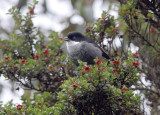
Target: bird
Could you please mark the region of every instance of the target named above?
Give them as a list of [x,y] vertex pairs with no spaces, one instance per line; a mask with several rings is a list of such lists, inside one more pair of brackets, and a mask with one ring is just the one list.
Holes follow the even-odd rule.
[[92,40],[81,33],[79,32],[70,32],[65,38],[64,36],[64,40],[66,43],[67,54],[73,63],[77,66],[79,66],[78,60],[80,60],[84,62],[87,62],[88,65],[94,65],[95,63],[94,59],[99,58],[97,59],[102,59],[102,57],[107,58],[105,59],[110,59],[110,57],[105,53],[103,49],[99,46]]

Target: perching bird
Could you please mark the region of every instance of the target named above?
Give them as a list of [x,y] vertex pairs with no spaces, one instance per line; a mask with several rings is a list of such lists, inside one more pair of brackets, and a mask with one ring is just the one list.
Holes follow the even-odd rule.
[[95,63],[94,59],[99,58],[97,59],[102,59],[102,57],[107,58],[105,59],[110,59],[110,58],[95,42],[88,38],[84,35],[78,32],[71,32],[63,39],[66,41],[67,53],[69,57],[74,64],[78,66],[79,64],[78,65],[78,60],[80,60],[84,62],[87,62],[88,65],[93,64],[91,65],[95,64]]

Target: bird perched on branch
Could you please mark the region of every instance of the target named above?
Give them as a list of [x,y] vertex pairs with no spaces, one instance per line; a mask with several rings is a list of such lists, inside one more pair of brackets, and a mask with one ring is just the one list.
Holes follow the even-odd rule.
[[94,59],[99,58],[97,59],[102,59],[102,57],[107,58],[105,59],[110,59],[110,57],[104,52],[102,48],[95,43],[95,42],[88,38],[84,35],[78,32],[71,32],[63,39],[66,41],[67,53],[69,57],[74,64],[78,66],[79,64],[78,65],[78,60],[80,60],[84,62],[87,62],[87,64],[91,64],[91,65],[95,64],[95,63]]

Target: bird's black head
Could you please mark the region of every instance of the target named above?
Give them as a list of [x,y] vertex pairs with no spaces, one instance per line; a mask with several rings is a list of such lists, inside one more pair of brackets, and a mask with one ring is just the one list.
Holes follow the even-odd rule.
[[87,40],[86,39],[86,37],[82,34],[79,32],[70,32],[67,36],[66,42],[67,40],[71,41],[70,40],[78,42],[83,41]]

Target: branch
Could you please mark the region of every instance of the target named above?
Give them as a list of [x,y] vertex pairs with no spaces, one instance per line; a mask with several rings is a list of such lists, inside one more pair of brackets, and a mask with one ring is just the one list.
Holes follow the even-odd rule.
[[[133,32],[135,33],[141,38],[150,46],[158,52],[160,52],[158,49],[147,40],[146,41],[145,37],[138,32],[133,28],[132,24],[129,24],[128,21],[129,17],[125,17],[124,19],[126,23]],[[131,18],[132,18],[132,17],[131,16]]]

